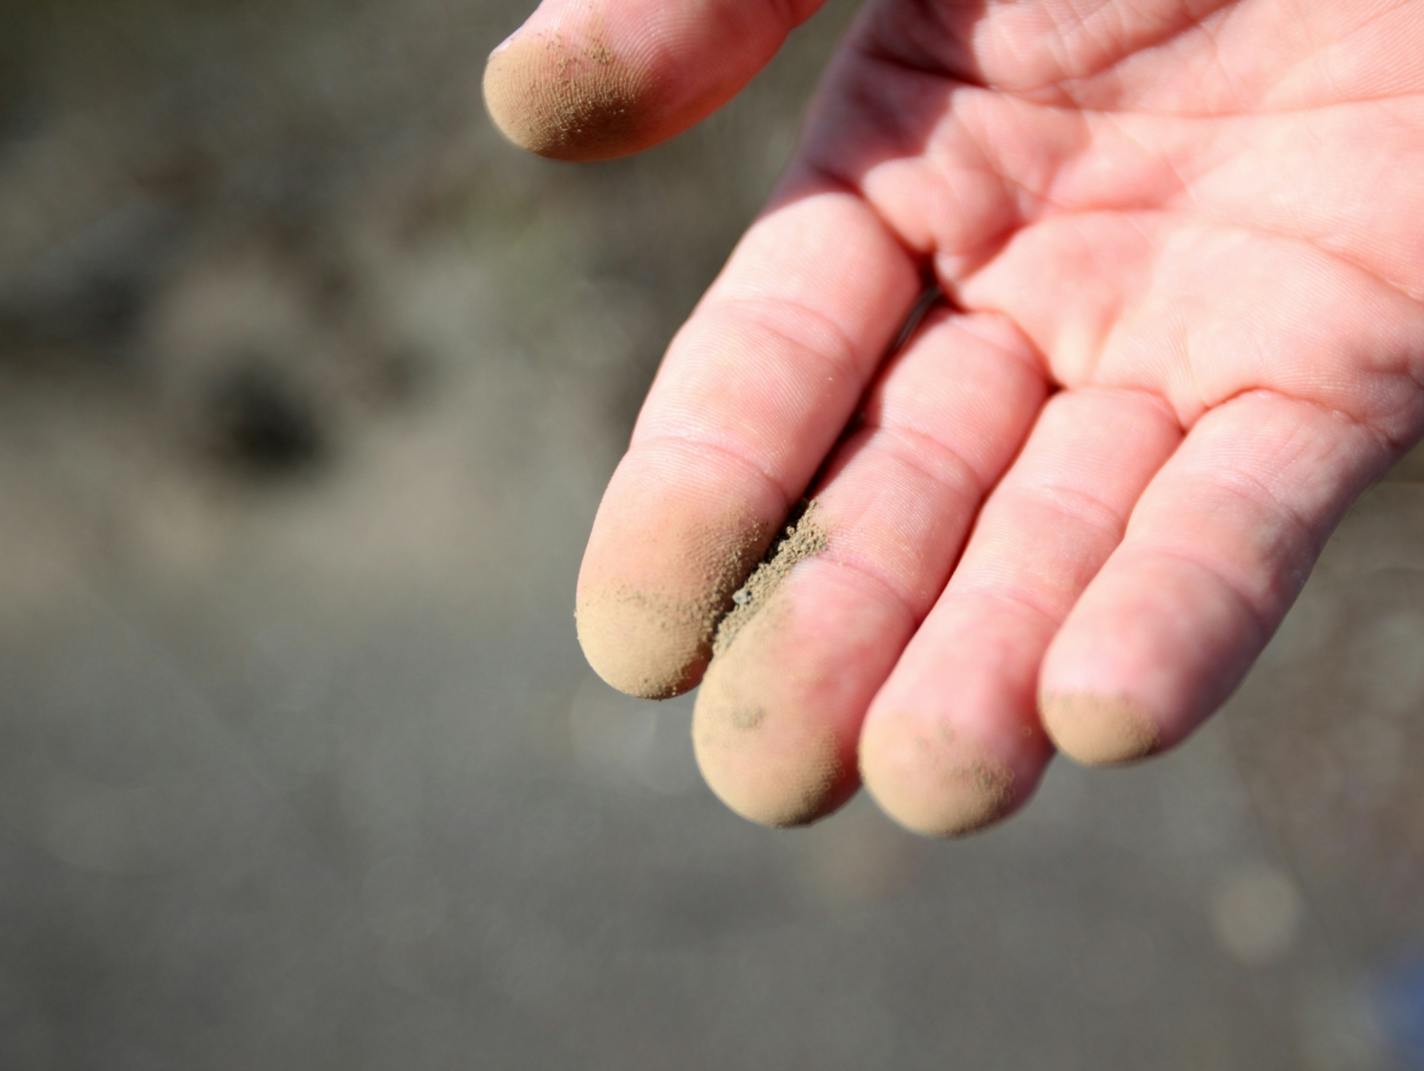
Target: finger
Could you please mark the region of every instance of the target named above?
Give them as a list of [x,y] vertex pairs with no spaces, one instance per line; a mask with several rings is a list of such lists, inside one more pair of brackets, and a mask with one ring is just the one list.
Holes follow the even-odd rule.
[[723,0],[545,0],[527,22],[490,56],[483,89],[488,108],[498,128],[515,143],[540,155],[575,161],[605,159],[639,151],[692,126],[734,96],[774,55],[792,29],[810,16],[825,0],[779,0],[769,3]]
[[708,659],[713,628],[729,601],[824,459],[915,300],[920,284],[915,264],[859,199],[839,189],[802,181],[750,230],[720,277],[671,346],[624,456],[600,506],[580,575],[577,614],[580,641],[593,668],[612,686],[635,695],[663,698],[694,687]]
[[888,369],[867,399],[863,423],[836,449],[811,511],[769,564],[756,573],[717,635],[717,648],[694,712],[694,741],[699,765],[712,790],[738,814],[766,825],[795,825],[812,821],[841,805],[856,789],[855,747],[864,711],[948,575],[983,493],[1007,466],[1047,391],[1042,374],[1019,334],[999,318],[954,315],[935,313]]
[[1124,540],[1084,594],[1049,649],[1040,678],[1043,723],[1060,750],[1085,764],[1129,762],[1178,743],[1228,697],[1273,633],[1302,586],[1324,542],[1346,508],[1391,459],[1392,448],[1365,426],[1319,407],[1264,391],[1241,396],[1204,415],[1143,495]]
[[1031,796],[1053,751],[1037,722],[1035,694],[1039,665],[1053,635],[1081,592],[1118,543],[1137,497],[1180,440],[1178,426],[1164,403],[1141,392],[1088,390],[1058,394],[1049,401],[1017,460],[985,504],[965,553],[948,585],[872,704],[860,741],[861,772],[869,791],[886,812],[912,831],[934,836],[963,835],[1007,815]]

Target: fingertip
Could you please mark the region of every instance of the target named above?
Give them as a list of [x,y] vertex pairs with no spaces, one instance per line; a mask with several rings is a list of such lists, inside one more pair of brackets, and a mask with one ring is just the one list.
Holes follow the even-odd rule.
[[[750,520],[725,526],[688,524],[689,518],[663,515],[664,539],[635,540],[620,537],[624,527],[595,526],[578,591],[575,617],[578,639],[589,666],[611,687],[635,697],[666,700],[696,687],[711,657],[713,638],[735,592],[756,560],[766,540],[766,526]],[[645,512],[629,508],[634,523]],[[648,530],[657,530],[650,517]]]
[[860,773],[868,792],[887,816],[911,833],[934,838],[958,838],[997,824],[1016,810],[1024,794],[1011,767],[981,750],[952,739],[935,740],[897,731],[885,718],[872,718],[860,746]]
[[800,735],[793,748],[763,746],[768,721],[777,715],[752,699],[733,699],[727,696],[705,693],[700,696],[694,712],[694,750],[699,770],[712,793],[729,809],[750,822],[776,829],[808,826],[838,809],[852,797],[858,786],[854,764],[832,732],[812,736]]
[[853,796],[859,784],[855,763],[855,735],[829,713],[835,690],[814,682],[828,673],[806,663],[806,636],[798,624],[798,606],[783,590],[728,639],[725,627],[693,712],[693,739],[697,764],[709,788],[731,810],[753,823],[778,828],[806,826],[834,812]]
[[710,651],[710,638],[720,608],[711,597],[675,599],[623,586],[581,594],[575,617],[578,638],[588,664],[601,679],[618,691],[641,699],[669,699],[693,688],[706,665]]
[[538,155],[567,162],[587,162],[617,157],[646,146],[639,136],[641,103],[648,95],[648,77],[642,66],[618,53],[596,33],[575,37],[559,31],[524,28],[491,53],[483,77],[483,92],[487,110],[499,131],[514,144]]
[[1080,764],[1091,766],[1113,766],[1130,764],[1144,759],[1159,751],[1161,735],[1157,724],[1141,704],[1128,697],[1083,693],[1059,693],[1046,696],[1040,702],[1041,719],[1045,730],[1059,751]]
[[775,528],[771,519],[785,509],[772,491],[739,482],[739,471],[701,461],[678,445],[661,449],[635,450],[626,455],[610,482],[591,533],[579,577],[575,615],[578,638],[591,668],[611,686],[633,696],[662,699],[680,694],[696,686],[710,658],[714,633],[739,587],[758,561]]

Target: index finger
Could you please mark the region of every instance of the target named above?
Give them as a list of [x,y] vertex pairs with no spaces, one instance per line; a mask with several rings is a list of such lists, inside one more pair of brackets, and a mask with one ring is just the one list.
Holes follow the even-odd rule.
[[672,696],[695,686],[707,662],[715,624],[835,441],[919,294],[917,264],[863,200],[832,180],[807,175],[790,183],[786,194],[753,225],[668,352],[595,520],[579,579],[577,618],[580,642],[591,665],[612,687],[652,699]]

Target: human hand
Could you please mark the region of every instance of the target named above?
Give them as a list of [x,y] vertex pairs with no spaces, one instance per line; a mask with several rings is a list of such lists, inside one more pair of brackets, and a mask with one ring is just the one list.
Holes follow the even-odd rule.
[[[670,348],[596,519],[578,586],[578,634],[594,669],[622,691],[660,698],[704,682],[693,721],[698,760],[711,787],[738,813],[767,824],[803,824],[836,809],[863,781],[885,810],[910,829],[938,835],[966,832],[1008,815],[1029,797],[1055,749],[1088,764],[1129,762],[1176,745],[1228,697],[1286,613],[1332,528],[1357,495],[1424,433],[1424,6],[1377,0],[871,0],[832,64],[787,177]],[[814,0],[550,0],[491,61],[485,87],[493,116],[514,139],[548,155],[587,160],[644,148],[698,120],[738,90],[817,4]],[[774,564],[738,590],[793,506],[808,494],[816,504]],[[947,296],[889,361],[884,358],[928,280]]]

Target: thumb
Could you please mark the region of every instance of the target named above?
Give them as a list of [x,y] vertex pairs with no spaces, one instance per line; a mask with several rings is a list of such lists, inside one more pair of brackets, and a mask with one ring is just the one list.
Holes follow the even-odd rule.
[[497,126],[512,142],[541,155],[574,162],[606,159],[643,150],[697,123],[734,96],[774,55],[790,32],[826,0],[544,0],[531,18],[491,55],[484,77],[485,102]]

